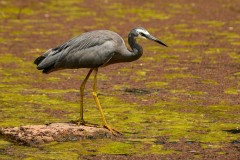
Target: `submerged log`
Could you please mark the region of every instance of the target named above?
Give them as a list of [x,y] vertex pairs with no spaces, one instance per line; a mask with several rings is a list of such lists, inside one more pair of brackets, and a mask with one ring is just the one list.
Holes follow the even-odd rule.
[[53,124],[43,125],[34,125],[15,127],[0,128],[0,135],[1,135],[12,141],[18,142],[25,145],[35,146],[54,141],[62,142],[65,141],[73,141],[83,139],[104,138],[108,138],[112,137],[112,134],[107,129],[94,126],[87,126],[79,125],[81,126],[71,123],[51,123]]

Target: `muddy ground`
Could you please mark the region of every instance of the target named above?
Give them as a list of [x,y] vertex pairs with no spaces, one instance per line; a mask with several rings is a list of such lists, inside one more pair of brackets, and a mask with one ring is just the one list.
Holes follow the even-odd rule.
[[[114,128],[123,133],[124,137],[111,139],[104,139],[84,140],[75,142],[53,143],[33,148],[33,147],[19,145],[1,138],[0,143],[0,159],[96,159],[232,159],[239,159],[240,155],[240,97],[240,3],[236,0],[216,0],[212,1],[192,0],[167,0],[149,1],[105,0],[79,1],[75,0],[67,1],[41,0],[37,1],[29,0],[13,1],[0,0],[0,21],[1,25],[0,40],[0,127],[18,126],[32,124],[43,124],[55,122],[67,122],[78,118],[79,102],[79,93],[78,89],[82,80],[87,73],[87,69],[58,71],[48,75],[41,74],[33,64],[34,59],[48,49],[56,46],[71,38],[84,32],[99,29],[108,29],[119,33],[124,39],[127,45],[127,33],[136,26],[142,26],[169,46],[168,48],[143,40],[138,40],[144,49],[144,55],[136,62],[112,65],[105,68],[100,68],[98,82],[99,98],[102,103],[107,120]],[[91,95],[92,83],[91,77],[86,89],[84,118],[91,123],[101,124],[101,120]]]

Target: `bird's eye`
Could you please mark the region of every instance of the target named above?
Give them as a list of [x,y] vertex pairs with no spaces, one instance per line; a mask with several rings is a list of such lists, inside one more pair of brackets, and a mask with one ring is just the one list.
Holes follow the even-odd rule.
[[143,36],[144,36],[144,34],[140,32],[140,35]]

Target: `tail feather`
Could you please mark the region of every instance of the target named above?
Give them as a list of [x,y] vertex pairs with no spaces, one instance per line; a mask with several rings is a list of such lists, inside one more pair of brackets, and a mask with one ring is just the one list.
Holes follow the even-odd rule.
[[38,65],[49,55],[52,51],[52,49],[47,50],[43,55],[42,55],[35,59],[34,64]]
[[39,64],[47,57],[41,56],[37,58],[36,58],[34,62],[34,64],[38,65],[37,66],[37,69],[40,70],[42,70],[43,73],[47,74],[53,71],[54,71],[54,64],[50,65],[51,66],[40,67]]
[[39,56],[41,57],[36,58],[34,62],[34,64],[38,65],[47,57],[43,56]]
[[52,50],[53,49],[50,49],[47,51],[42,55],[35,59],[34,64],[38,65],[37,66],[37,69],[40,70],[42,70],[43,73],[49,73],[55,70],[54,65],[58,56],[58,55],[51,54],[53,53]]
[[42,73],[48,74],[49,73],[53,71],[54,71],[54,65],[50,65],[52,66],[47,67],[42,70]]

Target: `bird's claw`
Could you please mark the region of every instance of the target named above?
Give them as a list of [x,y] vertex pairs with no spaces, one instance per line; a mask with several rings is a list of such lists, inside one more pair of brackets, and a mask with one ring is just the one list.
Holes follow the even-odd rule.
[[[99,125],[95,124],[91,124],[83,120],[78,120],[80,119],[76,120],[73,120],[70,122],[76,124],[80,126],[80,125],[92,127],[101,127]],[[111,134],[115,136],[122,135],[120,132],[112,128],[108,125],[104,125],[103,127],[107,129],[111,132]]]
[[110,126],[106,125],[104,125],[104,128],[108,129],[111,133],[111,134],[115,136],[122,135],[119,131],[116,130],[111,128]]

